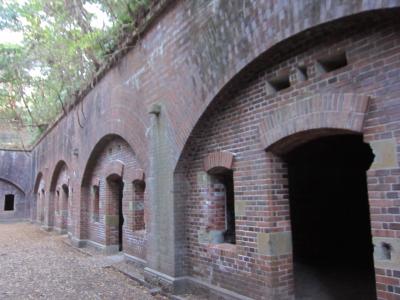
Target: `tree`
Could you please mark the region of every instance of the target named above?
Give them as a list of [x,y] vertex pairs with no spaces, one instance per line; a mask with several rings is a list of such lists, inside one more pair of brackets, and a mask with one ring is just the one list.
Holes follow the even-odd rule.
[[[136,11],[141,7],[149,5],[149,0],[28,0],[19,4],[12,1],[3,0],[0,4],[0,30],[6,29],[23,33],[23,40],[21,44],[14,45],[8,44],[0,44],[0,121],[3,125],[8,123],[15,131],[24,128],[30,131],[32,137],[36,137],[60,112],[66,112],[65,108],[74,98],[75,92],[91,79],[110,54],[118,48],[118,43],[124,35],[135,27]],[[91,24],[98,17],[96,13],[88,9],[90,5],[97,8],[108,16],[107,26],[96,27]]]

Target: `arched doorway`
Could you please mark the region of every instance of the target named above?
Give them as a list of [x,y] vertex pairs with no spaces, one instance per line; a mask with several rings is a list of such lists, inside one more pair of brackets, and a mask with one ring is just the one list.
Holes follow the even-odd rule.
[[33,221],[40,223],[41,214],[42,208],[42,191],[44,194],[44,187],[45,185],[42,172],[39,172],[36,176],[36,178],[33,191],[33,204],[31,208],[32,210],[31,214],[32,218],[32,222]]
[[289,193],[292,235],[295,291],[296,299],[376,299],[375,278],[373,259],[373,247],[372,243],[366,172],[372,163],[374,155],[369,145],[364,143],[361,135],[346,134],[319,138],[301,145],[288,152],[284,157],[288,165]]
[[80,239],[84,240],[82,244],[89,244],[100,249],[107,254],[112,254],[122,250],[126,256],[142,259],[146,256],[146,242],[144,218],[145,196],[144,190],[145,186],[143,170],[140,168],[134,152],[129,144],[121,136],[110,134],[100,139],[89,156],[82,180],[80,197],[81,207]]
[[67,165],[64,160],[60,160],[56,165],[53,172],[52,179],[50,184],[49,207],[49,226],[53,226],[56,231],[62,234],[66,234],[68,231],[68,227],[69,212],[71,208],[69,204],[70,200],[69,177],[69,170]]
[[68,227],[68,213],[69,209],[68,205],[69,201],[69,187],[65,184],[63,184],[56,192],[57,195],[56,200],[56,220],[55,225],[60,231],[60,233],[67,233]]

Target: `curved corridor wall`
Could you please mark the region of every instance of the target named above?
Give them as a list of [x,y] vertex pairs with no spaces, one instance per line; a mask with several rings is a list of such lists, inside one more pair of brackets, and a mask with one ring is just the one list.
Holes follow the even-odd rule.
[[[0,221],[9,221],[14,219],[22,220],[31,218],[31,196],[33,183],[31,178],[32,166],[31,153],[23,151],[0,150]],[[5,211],[5,195],[14,195],[14,209],[7,211]]]

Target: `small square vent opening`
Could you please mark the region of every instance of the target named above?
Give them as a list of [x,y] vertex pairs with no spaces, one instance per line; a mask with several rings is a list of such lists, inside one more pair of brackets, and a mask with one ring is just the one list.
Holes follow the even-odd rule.
[[278,76],[272,79],[267,81],[267,86],[269,94],[277,92],[285,89],[290,87],[290,82],[289,75],[287,74],[285,75]]
[[341,52],[319,59],[318,62],[319,68],[322,73],[332,72],[333,71],[344,67],[348,65],[347,61],[346,54],[345,52]]

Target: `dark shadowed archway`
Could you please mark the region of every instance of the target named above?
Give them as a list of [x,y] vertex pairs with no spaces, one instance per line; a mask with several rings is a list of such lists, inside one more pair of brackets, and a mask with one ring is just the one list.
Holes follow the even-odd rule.
[[71,211],[70,195],[69,180],[70,182],[69,174],[69,170],[67,165],[64,160],[60,160],[56,165],[53,173],[50,186],[49,203],[49,226],[52,226],[58,232],[62,234],[67,233],[68,229],[71,225],[68,222]]
[[362,135],[336,135],[318,138],[295,148],[283,157],[288,165],[290,210],[293,245],[293,251],[295,290],[296,299],[376,299],[374,266],[373,261],[373,250],[369,210],[366,173],[372,162],[374,156],[369,145],[363,142]]
[[39,172],[36,177],[36,178],[33,191],[33,196],[34,202],[32,206],[32,220],[36,221],[37,222],[42,222],[43,207],[44,203],[43,204],[44,198],[44,187],[45,185],[42,172]]

